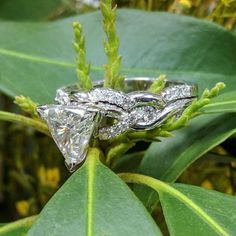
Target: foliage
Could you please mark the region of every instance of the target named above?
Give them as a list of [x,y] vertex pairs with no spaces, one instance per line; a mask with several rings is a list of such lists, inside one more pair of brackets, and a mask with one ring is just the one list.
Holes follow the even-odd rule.
[[115,21],[116,23],[116,7],[112,8],[112,5],[111,0],[105,0],[100,2],[101,11],[103,15],[103,22],[104,30],[107,36],[107,41],[104,41],[104,46],[107,57],[108,62],[107,63],[104,67],[105,67],[105,76],[104,74],[105,81],[104,86],[110,88],[121,90],[122,90],[124,86],[123,81],[124,83],[124,77],[119,74],[121,72],[119,72],[121,65],[121,57],[118,53],[119,45],[119,39],[116,32]]
[[85,54],[86,56],[85,47],[85,39],[83,35],[82,37],[82,26],[78,22],[74,22],[73,26],[74,30],[75,40],[74,46],[77,54],[76,63],[77,61],[77,74],[79,81],[78,87],[86,91],[90,90],[92,88],[92,84],[91,80],[89,76],[90,70],[90,65],[86,63],[86,61]]
[[[233,0],[213,0],[209,1],[199,0],[172,0],[168,1],[140,0],[115,0],[114,2],[120,7],[140,9],[150,11],[166,11],[178,14],[194,16],[198,18],[204,18],[224,26],[228,29],[233,30],[235,25],[236,19],[235,10],[236,12],[236,2]],[[40,21],[53,20],[67,16],[96,10],[98,5],[98,0],[38,0],[34,3],[29,3],[23,0],[2,0],[0,4],[0,19],[8,20],[6,19],[22,21]]]
[[[18,108],[13,107],[11,111],[0,111],[0,119],[14,124],[1,123],[2,129],[7,131],[7,135],[1,132],[2,140],[7,140],[8,149],[3,149],[4,143],[0,143],[2,152],[5,174],[3,182],[6,187],[2,194],[10,196],[8,202],[16,207],[11,212],[17,212],[18,218],[36,214],[44,207],[39,215],[23,219],[0,227],[0,235],[134,235],[233,235],[236,229],[235,220],[235,197],[226,194],[234,194],[234,178],[235,154],[219,146],[235,142],[236,120],[235,73],[236,37],[226,30],[209,22],[166,13],[148,13],[139,11],[121,10],[116,13],[116,7],[111,7],[111,0],[105,0],[101,2],[102,20],[99,13],[85,14],[77,18],[81,23],[73,23],[76,55],[76,67],[73,62],[74,54],[71,47],[73,33],[71,27],[74,17],[46,23],[15,22],[1,21],[0,56],[1,60],[0,89],[10,96],[18,95],[14,101],[22,110],[21,114],[12,113]],[[105,86],[122,90],[124,76],[144,76],[159,77],[149,91],[157,93],[163,89],[166,79],[186,80],[198,83],[201,96],[192,103],[176,121],[168,119],[164,125],[153,130],[136,132],[131,131],[111,140],[98,143],[90,148],[85,164],[70,177],[62,165],[62,158],[52,141],[46,126],[36,113],[36,105],[51,101],[57,88],[70,83],[75,83],[76,69],[80,88],[84,90],[90,90],[92,85],[91,79],[100,79],[105,69]],[[192,1],[158,2],[160,1],[130,1],[129,6],[143,8],[148,10],[167,9],[171,12],[200,16],[202,12],[209,8],[209,4],[198,5]],[[233,6],[231,1],[219,1],[208,18],[232,29],[234,22],[232,14],[225,16],[223,21],[217,20],[225,9]],[[230,179],[223,189],[215,173]],[[101,19],[108,40],[104,42],[106,58],[101,46],[103,38]],[[204,169],[199,162],[204,161],[210,169]],[[83,25],[86,38],[86,47],[81,25]],[[195,187],[190,184],[197,184],[205,188]],[[12,34],[19,38],[17,44]],[[134,184],[129,187],[123,181]],[[59,188],[58,192],[51,198],[52,194]],[[124,59],[121,67],[121,53]],[[212,189],[225,192],[220,194]],[[177,180],[186,184],[175,183]],[[119,40],[117,32],[121,32]],[[218,96],[220,89],[223,93]],[[120,1],[120,6],[125,3]]]
[[156,11],[154,10],[162,11],[166,11],[178,14],[189,15],[194,16],[200,18],[205,18],[209,20],[217,23],[231,30],[235,28],[234,27],[236,22],[236,2],[233,0],[204,1],[202,0],[181,0],[163,1],[143,0],[131,1],[117,0],[118,5],[124,5],[125,7],[129,7],[142,9],[150,11]]

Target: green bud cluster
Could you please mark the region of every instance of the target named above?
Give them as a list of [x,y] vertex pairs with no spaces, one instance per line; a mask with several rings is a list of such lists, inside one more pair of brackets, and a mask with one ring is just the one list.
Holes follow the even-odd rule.
[[110,0],[102,0],[100,4],[101,11],[103,16],[103,26],[107,37],[107,41],[105,40],[104,39],[104,44],[105,52],[107,56],[107,63],[108,64],[104,65],[105,71],[105,81],[104,86],[108,88],[114,88],[112,89],[122,90],[124,86],[124,78],[120,73],[121,61],[121,57],[118,52],[120,43],[117,34],[115,21],[116,23],[116,6],[112,8],[112,1]]
[[39,118],[36,108],[37,108],[37,104],[30,99],[32,98],[26,97],[25,97],[21,95],[22,96],[16,96],[14,102],[16,104],[24,111],[29,114],[34,118]]
[[85,39],[85,38],[82,34],[82,27],[80,23],[76,22],[73,23],[74,35],[75,39],[74,46],[76,53],[76,62],[77,66],[76,70],[77,72],[77,76],[79,80],[78,87],[83,90],[86,91],[88,91],[92,89],[92,83],[91,79],[89,75],[90,71],[90,63],[89,65],[86,61]]
[[149,89],[149,92],[154,93],[158,93],[162,91],[164,89],[166,81],[166,75],[162,74],[164,75],[160,75],[152,84]]

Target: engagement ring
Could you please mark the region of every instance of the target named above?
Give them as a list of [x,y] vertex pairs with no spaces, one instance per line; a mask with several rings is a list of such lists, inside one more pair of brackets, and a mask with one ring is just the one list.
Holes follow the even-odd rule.
[[43,120],[45,120],[52,136],[58,147],[64,156],[66,165],[70,171],[74,171],[79,164],[83,162],[87,154],[88,148],[90,143],[93,138],[97,138],[101,140],[106,140],[111,139],[129,130],[150,130],[163,124],[167,118],[172,117],[176,119],[182,114],[184,110],[197,96],[197,86],[191,83],[175,81],[165,81],[165,87],[160,93],[156,94],[147,91],[155,80],[154,78],[127,78],[125,81],[125,88],[124,92],[113,90],[114,89],[103,88],[103,81],[95,82],[92,90],[88,92],[79,91],[76,85],[61,88],[57,90],[54,104],[38,106],[37,110]]

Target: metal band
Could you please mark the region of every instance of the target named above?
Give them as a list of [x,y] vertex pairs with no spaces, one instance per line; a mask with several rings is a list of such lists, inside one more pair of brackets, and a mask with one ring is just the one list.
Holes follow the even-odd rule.
[[103,88],[103,81],[98,81],[94,83],[94,89],[88,92],[79,91],[75,85],[61,88],[57,90],[55,100],[56,104],[39,106],[38,111],[41,116],[47,123],[52,136],[65,158],[65,162],[70,170],[74,170],[77,165],[83,161],[86,156],[90,140],[95,136],[102,140],[111,139],[129,130],[149,130],[161,125],[165,122],[166,118],[171,116],[177,119],[192,100],[197,97],[197,86],[191,83],[176,81],[166,81],[165,87],[160,93],[156,94],[147,91],[156,79],[152,78],[141,78],[129,78],[125,79],[125,92],[117,91],[116,90]]
[[[146,91],[150,88],[154,81],[156,81],[156,78],[142,77],[135,77],[131,78],[126,78],[124,82],[125,82],[125,85],[124,92],[127,93],[135,91]],[[196,84],[190,82],[170,80],[166,80],[165,83],[165,87],[163,93],[167,89],[174,88],[179,91],[181,91],[185,88],[189,89],[189,97],[197,97],[198,93],[198,88]],[[70,86],[63,87],[57,90],[55,101],[61,104],[64,102],[66,103],[71,102],[73,101],[73,97],[71,97],[74,93],[78,93],[78,87],[75,85],[68,85]],[[103,79],[98,81],[94,81],[93,83],[93,87],[96,88],[102,88],[104,83]]]

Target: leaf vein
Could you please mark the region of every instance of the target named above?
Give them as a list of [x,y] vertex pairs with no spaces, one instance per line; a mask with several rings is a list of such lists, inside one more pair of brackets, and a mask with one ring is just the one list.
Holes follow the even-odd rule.
[[95,158],[93,158],[93,156],[89,158],[89,156],[88,154],[87,161],[88,161],[87,168],[87,174],[88,178],[87,187],[88,188],[87,195],[87,236],[93,236],[93,219],[94,197],[93,199],[94,193],[94,189],[95,175],[96,167]]

